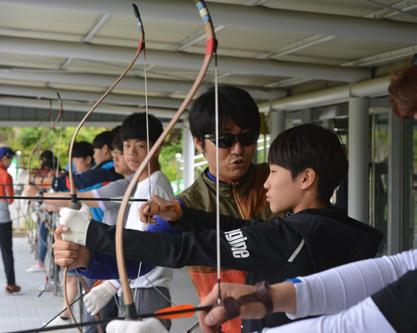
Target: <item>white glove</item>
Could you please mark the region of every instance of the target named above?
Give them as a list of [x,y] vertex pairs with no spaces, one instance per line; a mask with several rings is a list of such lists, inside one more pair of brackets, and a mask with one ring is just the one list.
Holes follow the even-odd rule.
[[93,316],[97,314],[110,300],[116,294],[117,290],[110,281],[105,281],[97,286],[91,289],[91,291],[86,295],[85,295],[83,300],[85,304],[87,311]]
[[76,210],[69,208],[62,208],[60,212],[60,217],[59,221],[60,225],[65,225],[69,227],[69,231],[62,233],[62,237],[65,241],[69,241],[85,246],[86,243],[87,231],[91,218],[89,212],[88,206],[82,206],[81,210]]
[[109,323],[106,327],[106,332],[109,333],[168,333],[167,329],[163,325],[158,319],[154,318],[148,318],[142,321],[138,321],[128,320],[130,321],[122,320],[114,320]]

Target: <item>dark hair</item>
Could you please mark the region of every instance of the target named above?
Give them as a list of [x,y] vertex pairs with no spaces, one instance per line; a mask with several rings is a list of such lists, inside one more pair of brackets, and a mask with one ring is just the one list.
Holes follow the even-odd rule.
[[52,151],[48,150],[44,151],[40,154],[41,166],[42,169],[46,168],[50,170],[58,168],[57,167],[57,159],[54,155]]
[[116,128],[118,129],[115,134],[112,144],[111,149],[114,150],[116,149],[120,151],[123,151],[123,141],[121,137],[121,132],[120,130],[121,126],[119,126],[115,128],[114,127],[113,132]]
[[[218,87],[219,125],[221,130],[229,119],[242,129],[251,129],[259,133],[260,125],[260,121],[259,110],[255,102],[248,92],[238,87],[226,85],[223,85]],[[205,134],[210,134],[215,132],[215,89],[212,87],[196,99],[189,110],[189,117],[190,129],[193,137],[200,138]]]
[[[146,140],[147,136],[146,119],[146,112],[140,113],[135,113],[126,118],[123,122],[121,126],[120,133],[122,141],[129,140],[129,139]],[[151,143],[155,143],[163,131],[162,123],[153,115],[149,114],[148,117],[149,139]]]
[[89,156],[92,157],[93,157],[94,154],[93,145],[85,141],[81,141],[79,142],[75,142],[73,148],[72,157],[81,157],[85,158]]
[[318,174],[318,187],[319,195],[322,200],[328,201],[335,189],[347,175],[348,163],[345,150],[338,136],[332,131],[313,124],[307,124],[294,127],[283,132],[273,141],[270,147],[268,159],[269,163],[278,165],[290,171],[293,178],[308,167],[312,169]]
[[388,87],[390,101],[394,111],[399,117],[404,118],[413,118],[417,111],[417,64],[416,64],[399,73],[393,74],[389,88]]
[[113,131],[105,131],[103,132],[102,132],[95,137],[92,144],[93,148],[99,148],[99,149],[106,145],[110,148],[113,140],[114,139],[114,135]]

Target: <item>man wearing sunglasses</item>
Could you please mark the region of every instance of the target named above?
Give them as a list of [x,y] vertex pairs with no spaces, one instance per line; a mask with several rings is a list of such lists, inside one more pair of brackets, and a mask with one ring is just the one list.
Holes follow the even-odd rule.
[[[219,110],[219,169],[220,191],[220,214],[246,219],[253,218],[270,218],[272,214],[266,201],[265,191],[263,185],[269,174],[268,164],[254,164],[253,160],[256,149],[256,144],[260,130],[260,119],[258,107],[250,95],[244,90],[237,87],[224,85],[219,87],[218,92]],[[216,212],[216,156],[215,133],[215,88],[211,88],[196,99],[189,111],[189,124],[196,149],[206,157],[208,166],[190,187],[177,196],[182,205],[211,212]],[[204,299],[217,281],[216,272],[214,268],[199,266],[189,266],[188,270],[200,299]],[[245,272],[227,269],[222,271],[221,275],[222,281],[245,281]],[[222,326],[223,332],[241,332],[241,324],[240,319],[229,322]]]

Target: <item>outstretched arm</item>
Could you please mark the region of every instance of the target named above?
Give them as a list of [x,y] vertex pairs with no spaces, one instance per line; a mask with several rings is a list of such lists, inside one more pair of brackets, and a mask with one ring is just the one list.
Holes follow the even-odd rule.
[[[56,192],[52,193],[44,192],[41,198],[43,203],[54,206],[61,207],[70,207],[70,200],[55,200],[57,199],[48,200],[48,198],[67,197],[69,198],[69,192]],[[40,189],[32,185],[26,185],[24,189],[24,195],[31,196],[35,196],[39,194]],[[80,192],[76,195],[80,198],[93,198],[93,195],[91,191],[87,192]],[[99,207],[98,202],[96,201],[84,201],[84,203],[90,207]]]
[[[287,223],[259,223],[253,222],[241,228],[221,233],[220,237],[222,260],[221,266],[226,268],[270,273],[278,270],[290,257],[302,239]],[[125,247],[124,251],[126,259],[147,262],[159,266],[177,268],[189,265],[201,265],[215,267],[217,263],[216,248],[216,231],[211,229],[198,232],[184,232],[180,234],[173,234],[165,232],[144,232],[133,230],[125,230],[123,234]],[[63,236],[64,239],[84,245],[91,251],[100,252],[111,255],[115,255],[115,228],[101,223],[91,222],[88,216],[81,211],[76,211],[65,208],[61,212],[61,223],[69,226],[70,232]],[[201,215],[197,214],[194,219],[199,219]]]
[[[85,172],[78,174],[74,174],[74,183],[77,189],[82,190],[99,183],[116,181],[117,180],[123,178],[123,176],[115,172],[114,168],[108,169],[103,169],[100,168],[96,169],[91,169]],[[67,191],[70,189],[68,175],[62,175],[53,179],[53,184],[52,188],[56,191]]]
[[[337,315],[318,318],[283,327],[276,332],[303,332],[309,328],[311,332],[322,332],[323,327],[339,327],[341,332],[349,332],[348,327],[352,328],[349,318],[357,318],[352,322],[357,322],[356,332],[368,332],[370,327],[379,323],[390,325],[381,313],[380,308],[378,295],[389,291],[387,285],[401,278],[399,282],[407,277],[408,271],[417,269],[417,250],[409,250],[396,255],[373,259],[364,260],[348,264],[302,278],[296,278],[291,281],[275,284],[269,288],[273,304],[273,312],[287,312],[288,317],[297,318],[307,316],[325,314],[333,314],[350,308],[348,312],[343,312]],[[226,312],[223,306],[215,308],[208,313],[200,316],[200,323],[206,332],[212,332],[211,327],[225,320]],[[232,284],[221,284],[222,297],[238,297],[255,292],[255,286]],[[260,318],[265,315],[265,307],[260,303],[251,303],[240,308],[240,317],[247,319],[253,319]],[[204,305],[215,303],[217,292],[216,286],[204,301]],[[364,314],[374,313],[374,322],[364,322],[358,319]],[[373,293],[375,300],[369,298]],[[398,292],[388,294],[391,295],[398,294]]]
[[409,270],[413,270],[417,268],[417,250],[410,250],[395,255],[372,259],[363,260],[338,267],[300,279],[301,283],[295,283],[297,299],[297,308],[293,318],[298,318],[313,315],[335,313],[346,309],[362,300],[395,281]]

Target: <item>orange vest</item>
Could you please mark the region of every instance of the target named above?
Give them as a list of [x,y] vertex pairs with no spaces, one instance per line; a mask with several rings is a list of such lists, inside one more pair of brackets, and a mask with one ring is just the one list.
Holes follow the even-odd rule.
[[[13,180],[11,176],[7,171],[7,169],[2,165],[4,164],[0,163],[0,196],[14,196],[13,184]],[[12,203],[14,199],[1,199],[3,200],[9,202],[7,203]]]

